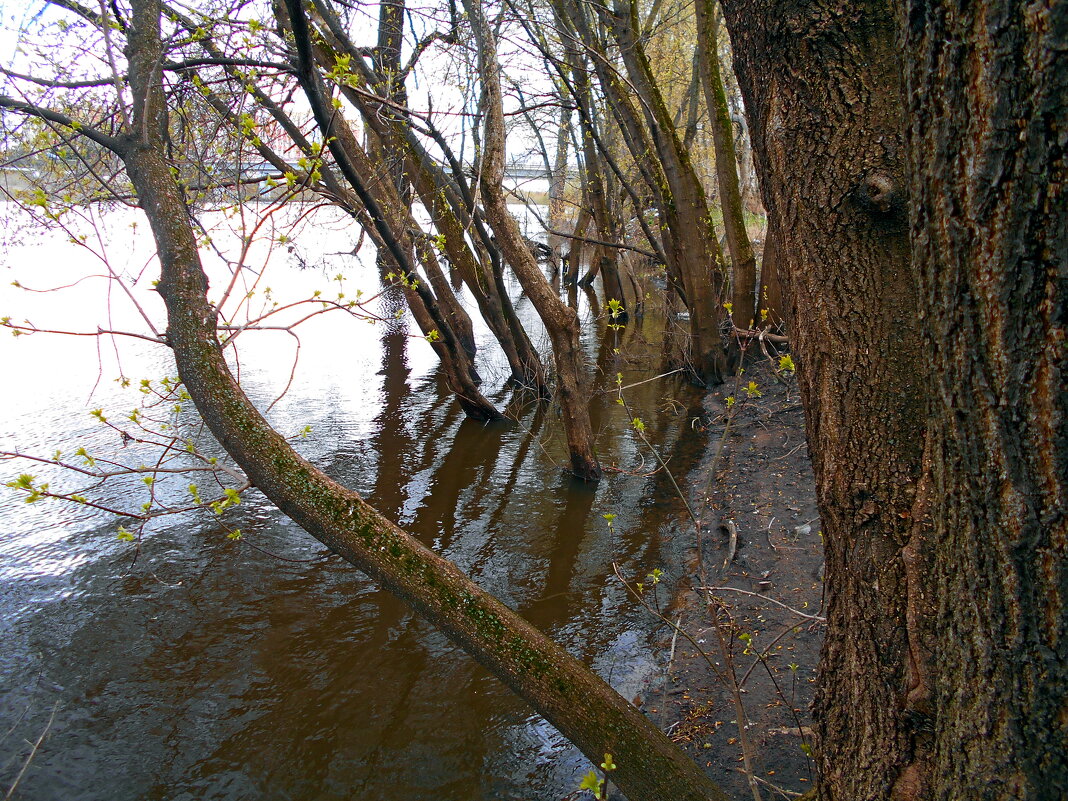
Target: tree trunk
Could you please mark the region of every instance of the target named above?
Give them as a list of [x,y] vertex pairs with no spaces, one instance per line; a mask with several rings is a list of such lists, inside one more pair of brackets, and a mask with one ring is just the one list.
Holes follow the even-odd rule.
[[909,783],[925,772],[925,696],[929,682],[924,650],[930,618],[923,572],[927,544],[921,484],[927,381],[916,318],[919,304],[909,265],[907,205],[902,156],[900,67],[890,6],[883,0],[858,0],[844,6],[831,0],[724,0],[738,78],[745,101],[770,228],[779,233],[781,277],[790,299],[789,329],[796,360],[824,536],[827,625],[814,708],[821,797],[827,801],[876,801],[907,796]]
[[746,228],[739,182],[734,141],[734,134],[719,64],[719,48],[715,17],[716,0],[696,0],[695,6],[698,31],[697,40],[701,75],[712,131],[720,203],[731,262],[732,314],[735,325],[742,328],[752,328],[755,322],[756,264],[754,253]]
[[[377,80],[373,88],[375,94],[388,99],[395,107],[383,106],[383,117],[388,120],[396,116],[395,108],[403,108],[407,102],[406,88],[401,73],[405,6],[406,0],[380,0],[379,5],[377,45],[372,52],[372,59]],[[389,127],[369,138],[373,156],[378,164],[384,166],[405,206],[410,207],[410,192],[402,151],[394,140],[396,135]]]
[[674,252],[678,275],[685,290],[685,301],[690,312],[690,357],[692,373],[699,382],[709,385],[721,383],[727,366],[720,335],[721,304],[723,300],[723,260],[703,189],[687,151],[683,148],[668,112],[637,30],[637,7],[634,0],[615,0],[613,11],[600,6],[601,15],[609,21],[628,75],[641,99],[641,105],[655,151],[663,168],[664,197],[670,199],[665,208],[666,221],[674,236]]
[[589,392],[585,358],[579,339],[579,321],[576,313],[559,299],[524,243],[515,220],[508,211],[502,187],[505,155],[505,132],[502,95],[494,35],[484,15],[480,0],[465,0],[478,50],[485,132],[480,170],[480,180],[487,218],[497,237],[501,249],[542,320],[552,345],[557,375],[556,389],[569,449],[572,473],[585,481],[598,481],[602,473],[594,448],[594,436],[589,414]]
[[584,263],[583,254],[585,250],[585,240],[592,217],[585,200],[585,193],[583,193],[583,201],[578,210],[567,256],[566,269],[564,273],[564,283],[568,285],[577,285],[582,264]]
[[[588,72],[584,59],[575,48],[567,48],[574,82],[574,100],[584,110],[580,115],[580,138],[585,176],[586,199],[590,206],[598,238],[603,242],[614,243],[618,240],[618,227],[615,223],[610,205],[606,180],[595,142],[597,120],[594,108]],[[600,253],[590,259],[590,268],[579,283],[589,286],[599,271],[605,283],[606,297],[615,299],[621,304],[617,322],[624,322],[626,318],[626,306],[617,267],[618,251],[603,245],[594,253]]]
[[783,331],[787,314],[786,307],[786,299],[783,292],[780,271],[781,256],[778,231],[769,224],[766,231],[761,259],[760,284],[761,288],[759,305],[763,323],[776,330]]
[[[557,130],[554,160],[549,189],[549,205],[548,216],[550,231],[563,231],[568,216],[565,197],[568,172],[568,157],[571,122],[571,110],[564,101],[563,81],[556,83],[556,93],[560,103],[559,121]],[[548,237],[554,269],[561,270],[564,237],[556,233],[550,233]]]
[[[125,138],[121,154],[156,239],[162,272],[158,288],[168,308],[167,336],[183,382],[208,427],[257,488],[302,527],[416,609],[537,708],[595,762],[610,753],[619,768],[611,776],[632,798],[725,799],[724,795],[655,726],[578,661],[460,573],[458,569],[382,517],[353,492],[336,483],[299,456],[265,421],[229,373],[217,336],[215,313],[206,298],[207,286],[188,213],[166,161],[162,157],[166,116],[158,67],[162,60],[159,0],[134,0],[129,35],[130,86],[135,108],[134,134]],[[287,0],[298,43],[304,38],[302,61],[307,62],[307,27],[298,0]]]
[[926,356],[930,365],[934,540],[930,568],[931,593],[936,602],[934,638],[938,656],[933,672],[933,759],[926,799],[1034,800],[1068,798],[1068,354],[1068,169],[1065,161],[1068,136],[1068,4],[1063,0],[1033,5],[997,0],[962,3],[907,1],[903,12],[914,267],[921,287]]

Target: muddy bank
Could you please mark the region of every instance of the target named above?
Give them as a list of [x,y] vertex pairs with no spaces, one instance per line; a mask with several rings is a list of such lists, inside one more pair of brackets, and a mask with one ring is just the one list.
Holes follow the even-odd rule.
[[[679,537],[690,537],[690,560],[664,613],[681,631],[663,625],[657,635],[665,669],[639,700],[644,708],[733,798],[749,797],[737,703],[744,707],[751,766],[765,797],[785,797],[775,787],[794,795],[812,788],[813,766],[807,754],[811,741],[809,709],[822,634],[822,548],[813,477],[805,441],[803,416],[794,379],[778,377],[766,362],[750,364],[738,385],[732,381],[704,398],[705,455],[683,485],[691,508],[701,524],[699,537],[680,502]],[[728,427],[728,396],[738,395]],[[744,391],[752,380],[760,396]]]

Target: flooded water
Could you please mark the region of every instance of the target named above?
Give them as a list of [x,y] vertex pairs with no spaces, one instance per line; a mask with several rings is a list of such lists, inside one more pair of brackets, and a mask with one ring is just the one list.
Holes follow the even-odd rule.
[[[140,549],[116,539],[116,518],[56,501],[28,505],[4,488],[0,501],[0,791],[11,787],[40,735],[44,734],[13,798],[73,799],[555,799],[575,790],[588,765],[551,727],[441,635],[290,522],[255,491],[225,514],[224,524],[245,534],[232,542],[213,514],[199,513],[160,518],[146,529]],[[504,367],[484,331],[480,367],[486,390],[514,419],[489,426],[466,421],[439,380],[431,350],[403,320],[375,324],[325,314],[301,329],[300,356],[291,387],[268,416],[287,435],[311,426],[299,449],[579,656],[629,698],[659,667],[648,640],[654,622],[629,602],[611,567],[638,578],[655,568],[677,570],[685,540],[669,536],[682,524],[669,480],[634,435],[613,391],[619,371],[626,386],[657,374],[661,319],[651,313],[621,333],[588,324],[585,345],[598,372],[594,416],[601,458],[612,469],[594,490],[564,475],[565,447],[555,411],[503,387]],[[0,337],[6,388],[0,399],[0,449],[48,457],[57,449],[139,459],[135,444],[124,450],[118,433],[92,420],[89,409],[119,415],[139,403],[138,381],[175,373],[166,350],[142,341],[60,336]],[[374,266],[335,252],[350,250],[356,235],[340,227],[305,225],[261,264],[276,296],[323,287],[372,295],[380,289]],[[39,296],[7,287],[0,292],[0,314],[63,330],[148,326],[112,285],[110,320],[103,308],[107,282],[95,278],[65,292]],[[627,389],[627,399],[677,476],[684,476],[703,446],[688,424],[699,397],[672,376]],[[84,251],[55,236],[8,243],[4,280],[44,289],[102,269]],[[247,333],[239,364],[244,386],[265,407],[289,381],[296,342],[284,332]],[[142,277],[134,294],[149,320],[162,329],[161,305],[150,289],[149,249],[140,233],[121,235],[132,212],[100,234],[112,247],[112,270]],[[5,482],[26,471],[69,491],[85,486],[76,477],[22,461],[0,461]],[[93,495],[123,508],[139,507],[146,489],[136,481],[102,487]],[[581,313],[589,320],[599,305],[580,293]],[[378,308],[387,318],[395,301],[386,296]],[[213,292],[226,275],[214,264]],[[516,291],[518,307],[529,320],[532,312]],[[127,390],[113,380],[121,374],[134,380]]]

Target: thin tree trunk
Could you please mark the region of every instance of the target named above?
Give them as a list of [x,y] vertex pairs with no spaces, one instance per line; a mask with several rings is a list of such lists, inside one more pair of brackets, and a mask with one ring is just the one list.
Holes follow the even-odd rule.
[[[566,104],[562,82],[556,82],[556,92],[560,107],[553,167],[549,190],[549,209],[548,214],[549,226],[552,231],[561,231],[564,227],[566,206],[565,197],[568,168],[571,110]],[[561,261],[564,237],[550,232],[549,239],[552,263],[557,270],[561,270]]]
[[733,130],[719,63],[719,46],[715,20],[716,0],[696,0],[697,38],[702,83],[709,112],[715,155],[717,181],[727,243],[731,261],[732,287],[732,314],[735,325],[744,328],[751,328],[756,320],[755,303],[756,261],[746,228],[739,184]]
[[567,267],[564,277],[565,284],[574,285],[578,283],[580,270],[583,263],[583,254],[585,250],[585,240],[592,216],[585,202],[583,202],[578,211],[567,259]]
[[559,299],[525,245],[515,220],[508,211],[502,188],[505,154],[505,131],[499,67],[494,36],[484,15],[480,0],[465,0],[464,6],[470,18],[477,46],[482,88],[482,112],[484,116],[484,136],[480,178],[487,217],[503,252],[543,322],[552,345],[557,375],[557,395],[568,443],[572,473],[585,481],[599,481],[602,471],[595,453],[593,432],[589,414],[589,389],[585,357],[579,341],[579,326],[577,314]]
[[[603,242],[614,243],[618,237],[618,230],[612,217],[605,177],[595,142],[597,118],[594,107],[588,72],[584,59],[574,48],[569,48],[568,56],[574,81],[575,101],[586,112],[580,115],[580,130],[585,178],[586,197],[590,206],[598,238]],[[590,259],[590,268],[580,282],[584,285],[590,285],[599,271],[606,282],[606,294],[620,303],[619,322],[626,321],[626,306],[617,268],[618,251],[606,246],[600,246],[598,255]]]

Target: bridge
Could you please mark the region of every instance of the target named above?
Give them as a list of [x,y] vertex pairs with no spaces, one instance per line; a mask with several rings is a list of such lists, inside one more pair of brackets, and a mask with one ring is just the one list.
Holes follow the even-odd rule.
[[[513,159],[505,164],[505,178],[509,180],[551,180],[551,173],[540,159]],[[272,165],[266,162],[251,164],[242,166],[242,173],[247,178],[259,180],[263,180],[270,175],[277,175],[277,169]],[[474,166],[470,163],[464,163],[463,168],[466,175],[474,178]],[[287,162],[287,167],[295,172],[301,171],[296,162]],[[575,177],[578,173],[577,169],[569,164],[568,177]],[[218,165],[228,172],[234,171],[236,165]],[[438,164],[448,172],[449,166],[443,163]]]

